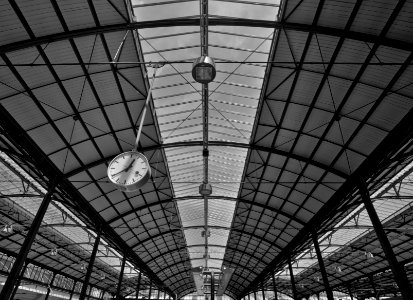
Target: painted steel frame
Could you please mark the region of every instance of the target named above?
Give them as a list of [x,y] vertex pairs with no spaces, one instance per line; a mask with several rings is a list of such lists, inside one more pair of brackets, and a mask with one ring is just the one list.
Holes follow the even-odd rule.
[[[224,19],[210,20],[210,25],[223,25],[246,26],[251,26],[292,30],[336,36],[384,45],[403,50],[407,50],[412,49],[412,45],[408,43],[391,39],[353,32],[345,30],[340,30],[318,26],[312,26],[283,22],[277,22],[257,21],[238,19]],[[60,34],[37,38],[32,38],[31,40],[12,44],[0,47],[0,53],[4,53],[28,47],[37,46],[46,43],[62,40],[71,39],[82,36],[122,30],[131,30],[139,28],[147,28],[171,26],[179,26],[198,25],[200,20],[188,19],[180,19],[172,22],[167,20],[163,21],[134,23],[109,26],[100,26],[98,25],[94,28],[86,30],[80,30],[71,32],[66,30],[65,34]],[[369,159],[369,163],[363,164],[363,171],[358,172],[368,174],[367,165],[373,166],[376,161]],[[299,157],[298,160],[311,164],[318,163],[308,158]],[[340,194],[344,195],[346,190],[348,191],[352,189],[352,184],[347,184],[346,188],[340,189]],[[397,133],[393,133],[393,140],[400,142],[403,138],[397,135]],[[249,145],[242,145],[241,147],[252,149],[257,146]],[[79,172],[90,168],[94,164],[85,166]],[[179,146],[175,145],[156,146],[160,148]],[[291,154],[286,153],[278,154],[292,158]],[[323,165],[323,170],[336,171]],[[386,138],[386,144],[380,146],[382,148],[388,148],[388,142]],[[254,150],[265,151],[273,153],[267,149],[256,149]],[[55,173],[51,165],[48,172]],[[347,180],[353,183],[353,175]],[[407,134],[411,134],[411,128],[408,128]],[[188,146],[188,144],[183,144],[180,146]],[[376,152],[376,157],[381,157]],[[407,64],[405,64],[404,69],[406,68]],[[103,163],[101,160],[98,164]],[[62,177],[61,173],[58,177]],[[410,111],[409,116],[412,115]],[[109,229],[109,233],[112,233]]]

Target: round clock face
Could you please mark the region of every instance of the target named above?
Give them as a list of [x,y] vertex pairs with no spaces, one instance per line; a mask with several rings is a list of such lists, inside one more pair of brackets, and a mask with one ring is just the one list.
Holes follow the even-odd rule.
[[129,151],[120,154],[115,157],[110,163],[108,167],[108,176],[111,182],[117,186],[121,190],[126,192],[130,192],[135,191],[144,185],[149,179],[151,175],[151,170],[147,158],[142,154],[138,152],[134,151]]

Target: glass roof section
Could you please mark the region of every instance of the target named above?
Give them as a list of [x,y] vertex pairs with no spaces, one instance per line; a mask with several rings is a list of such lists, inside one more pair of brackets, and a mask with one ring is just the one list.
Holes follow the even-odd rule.
[[[215,60],[217,72],[215,80],[209,84],[209,122],[208,126],[209,142],[227,142],[229,147],[219,147],[209,146],[208,173],[213,192],[208,202],[208,223],[210,227],[209,248],[209,268],[221,268],[236,203],[233,199],[238,196],[240,182],[248,149],[231,147],[230,143],[249,144],[260,95],[274,31],[274,29],[232,26],[208,26],[208,55]],[[204,228],[204,200],[199,196],[199,186],[203,179],[202,141],[203,137],[202,112],[202,86],[191,77],[192,62],[201,55],[201,41],[199,26],[178,26],[174,27],[139,29],[138,33],[145,62],[171,62],[158,69],[152,93],[162,139],[164,144],[171,144],[183,142],[194,142],[190,146],[165,148],[171,178],[184,231],[192,268],[205,265],[204,256],[205,239],[202,235]],[[208,1],[209,18],[231,17],[272,20],[277,16],[279,2],[271,0],[261,1],[237,1]],[[135,20],[139,22],[186,17],[199,17],[200,9],[200,1],[133,1]],[[153,68],[147,67],[148,77],[152,78]]]
[[[274,18],[277,14],[279,6],[279,1],[269,0],[248,1],[240,0],[209,0],[209,17],[228,17],[254,19],[269,20],[274,20]],[[132,0],[132,5],[134,9],[136,17],[138,21],[147,21],[178,18],[187,17],[199,17],[199,0],[163,0],[159,1],[143,0]]]

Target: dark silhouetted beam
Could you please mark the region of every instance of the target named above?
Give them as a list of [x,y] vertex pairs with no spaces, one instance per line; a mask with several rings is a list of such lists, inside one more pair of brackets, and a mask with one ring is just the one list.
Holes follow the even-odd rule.
[[[342,29],[315,25],[275,21],[261,20],[255,20],[239,18],[228,18],[223,17],[219,18],[209,18],[209,26],[233,26],[270,28],[312,33],[338,37],[344,37],[351,39],[369,43],[379,43],[383,45],[402,50],[409,51],[413,48],[413,44],[408,42],[391,38],[380,38],[376,35],[353,31],[346,32]],[[182,18],[178,19],[166,19],[162,20],[127,23],[123,23],[87,28],[37,37],[32,39],[11,43],[0,47],[0,53],[5,53],[20,50],[26,48],[59,41],[94,35],[114,32],[148,28],[186,26],[200,26],[200,20],[193,18]]]
[[[326,170],[344,179],[348,177],[347,174],[339,170],[333,168],[320,162],[312,160],[307,157],[294,153],[290,153],[286,151],[280,149],[242,143],[219,141],[209,141],[210,146],[230,147],[250,149],[253,150],[266,152],[282,156],[287,156],[293,159],[312,165],[321,169]],[[139,151],[144,153],[149,151],[153,151],[161,149],[167,149],[181,147],[197,147],[202,146],[202,141],[191,141],[187,142],[181,142],[171,143],[159,145],[148,147],[140,148]],[[86,165],[77,169],[71,171],[65,174],[65,178],[69,178],[77,174],[86,170],[97,166],[113,159],[115,156],[110,156],[103,159],[100,159]]]
[[290,273],[290,277],[292,290],[293,298],[294,300],[298,300],[298,296],[296,287],[295,282],[293,271],[291,260],[289,257],[288,261],[288,265]]
[[101,227],[99,224],[99,228],[97,232],[97,237],[96,237],[94,245],[89,262],[84,282],[83,283],[81,291],[79,298],[79,300],[84,300],[86,296],[86,293],[87,289],[94,265],[94,263],[96,256],[97,251],[99,246],[101,233]]
[[384,230],[380,220],[370,198],[369,192],[364,182],[360,182],[359,187],[360,193],[365,207],[372,223],[378,239],[385,254],[388,262],[393,273],[396,282],[398,286],[404,300],[413,300],[413,290],[409,282],[408,278],[404,269],[399,263],[394,253],[391,245]]
[[327,297],[328,300],[334,300],[333,294],[329,283],[328,277],[320,249],[317,237],[318,236],[314,233],[312,236],[313,242],[317,257],[320,269],[322,276],[325,289]]
[[55,182],[50,183],[49,189],[42,202],[38,210],[29,230],[16,259],[4,285],[0,295],[0,299],[5,300],[10,300],[15,285],[20,275],[29,252],[37,234],[40,226],[43,220],[45,214],[49,205],[52,200],[52,196],[54,192],[55,188]]

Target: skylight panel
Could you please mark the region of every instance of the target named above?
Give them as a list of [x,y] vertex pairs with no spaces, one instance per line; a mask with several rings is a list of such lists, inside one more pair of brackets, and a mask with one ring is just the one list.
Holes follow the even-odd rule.
[[144,21],[157,20],[192,16],[199,15],[199,6],[198,1],[191,0],[171,1],[152,1],[132,0],[132,6],[134,10],[135,20],[139,22]]
[[260,1],[247,1],[219,0],[215,0],[210,2],[209,13],[213,16],[222,16],[240,18],[254,19],[269,20],[275,20],[277,16],[279,6],[279,2],[271,1],[272,2]]
[[[162,28],[148,28],[138,31],[145,61],[171,61],[158,71],[152,94],[167,158],[170,175],[190,256],[192,267],[204,265],[203,255],[195,255],[191,246],[204,244],[204,202],[199,193],[199,186],[203,180],[204,172],[202,152],[203,129],[202,100],[201,84],[194,81],[191,73],[192,65],[183,61],[193,62],[201,53],[200,48],[201,40],[199,27],[174,26]],[[274,31],[273,29],[230,26],[209,26],[208,53],[216,61],[217,75],[214,81],[209,84],[208,127],[208,137],[210,142],[238,143],[247,144],[251,135]],[[247,148],[222,147],[209,146],[208,169],[208,180],[212,185],[212,193],[208,201],[208,223],[211,227],[209,241],[210,247],[220,246],[220,256],[211,255],[211,264],[217,268],[221,267],[236,204],[234,200],[238,194],[247,152]],[[278,12],[278,1],[214,1],[210,0],[209,5],[210,18],[217,16],[230,16],[245,18],[275,20]],[[174,18],[195,15],[199,17],[199,1],[168,1],[161,5],[157,2],[133,1],[137,21],[151,20],[170,18],[172,23]],[[168,148],[167,144],[193,142],[198,144],[191,147]],[[149,66],[148,71],[149,78],[153,72]]]

